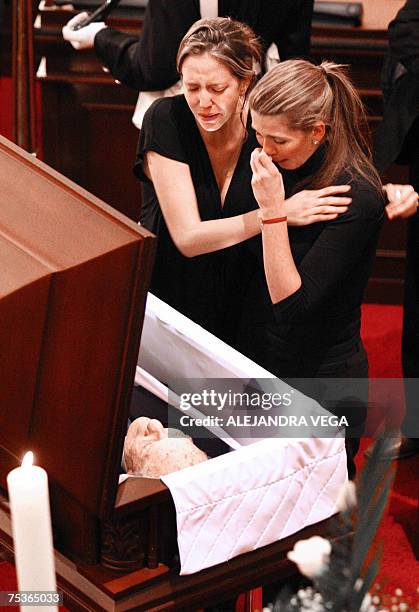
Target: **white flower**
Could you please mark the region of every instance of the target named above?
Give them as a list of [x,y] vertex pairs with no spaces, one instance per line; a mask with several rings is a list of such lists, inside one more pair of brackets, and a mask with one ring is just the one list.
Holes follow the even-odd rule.
[[300,540],[294,545],[294,549],[287,554],[288,558],[295,563],[296,563],[301,573],[310,578],[311,578],[323,571],[328,563],[331,550],[331,545],[329,541],[319,536],[314,536],[306,540]]
[[[376,596],[372,597],[368,591],[364,597],[364,598],[360,608],[360,612],[376,612],[377,610],[376,606],[373,604],[377,603],[377,599],[380,600]],[[363,580],[360,578],[358,578],[355,583],[354,587],[357,592],[362,588],[363,584]]]
[[354,481],[347,481],[340,490],[335,504],[338,511],[340,512],[348,510],[352,510],[356,506],[357,502],[356,487]]
[[360,612],[371,612],[375,610],[376,610],[376,608],[373,604],[373,599],[369,593],[367,593],[364,598],[360,609]]

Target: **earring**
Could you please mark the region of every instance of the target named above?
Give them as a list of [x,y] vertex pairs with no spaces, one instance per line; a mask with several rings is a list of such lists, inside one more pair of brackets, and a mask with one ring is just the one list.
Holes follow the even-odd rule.
[[313,145],[317,146],[319,143],[319,141],[317,140],[312,140]]

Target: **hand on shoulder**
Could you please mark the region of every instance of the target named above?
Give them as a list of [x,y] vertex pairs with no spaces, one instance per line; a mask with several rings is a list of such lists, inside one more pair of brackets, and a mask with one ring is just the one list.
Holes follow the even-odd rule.
[[285,200],[285,207],[288,220],[288,225],[297,226],[304,226],[319,222],[331,221],[347,211],[352,202],[350,195],[351,185],[333,185],[322,189],[312,190],[306,189],[297,193]]

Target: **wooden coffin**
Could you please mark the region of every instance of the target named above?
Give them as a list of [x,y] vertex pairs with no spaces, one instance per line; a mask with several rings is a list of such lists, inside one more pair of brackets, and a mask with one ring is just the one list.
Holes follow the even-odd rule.
[[294,571],[285,556],[294,541],[305,535],[327,531],[328,521],[311,527],[287,539],[190,576],[179,577],[174,506],[168,490],[160,481],[138,478],[129,480],[118,487],[118,476],[136,364],[153,254],[153,235],[28,154],[1,137],[0,142],[0,252],[3,265],[0,280],[0,547],[11,560],[13,549],[6,486],[6,474],[20,463],[25,450],[33,450],[36,463],[44,467],[49,475],[58,587],[65,595],[65,604],[72,610],[193,610],[224,600],[251,587],[286,576]]

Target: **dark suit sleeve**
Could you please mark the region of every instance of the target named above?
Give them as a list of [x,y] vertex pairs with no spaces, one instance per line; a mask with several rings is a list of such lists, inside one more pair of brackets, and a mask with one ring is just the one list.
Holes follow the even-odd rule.
[[179,44],[182,38],[189,28],[199,17],[198,4],[193,0],[149,0],[145,15],[143,30],[139,38],[134,37],[109,28],[102,29],[96,36],[94,43],[95,51],[99,58],[110,71],[115,78],[128,86],[141,91],[163,90],[174,84],[179,78],[176,68],[176,57]]
[[419,76],[419,0],[408,0],[404,6],[398,13],[395,19],[390,23],[388,31],[389,35],[389,43],[392,55],[405,66],[408,71]]
[[278,10],[282,12],[281,17],[281,24],[277,31],[273,42],[277,45],[281,60],[284,60],[295,57],[304,57],[309,55],[310,51],[310,41],[312,20],[314,0],[291,0],[291,2],[284,2],[283,7]]

